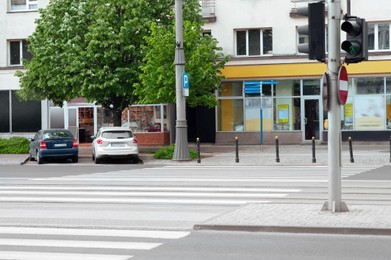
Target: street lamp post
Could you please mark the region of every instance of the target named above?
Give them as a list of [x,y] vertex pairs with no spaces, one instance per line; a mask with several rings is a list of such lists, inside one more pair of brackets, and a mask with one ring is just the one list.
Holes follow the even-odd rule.
[[173,158],[173,160],[183,161],[184,160],[191,160],[188,146],[187,127],[186,115],[185,106],[186,108],[185,98],[183,94],[182,85],[182,76],[185,71],[185,59],[183,43],[183,0],[175,0],[176,36],[175,64],[176,70],[176,135],[175,148]]

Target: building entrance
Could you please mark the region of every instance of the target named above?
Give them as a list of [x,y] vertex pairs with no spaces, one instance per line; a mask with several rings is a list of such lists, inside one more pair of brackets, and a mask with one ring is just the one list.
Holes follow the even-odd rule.
[[303,103],[304,101],[304,108],[303,123],[302,127],[303,131],[303,141],[307,141],[312,140],[313,136],[315,140],[320,140],[320,124],[321,122],[319,110],[319,105],[320,101],[319,98],[304,98]]

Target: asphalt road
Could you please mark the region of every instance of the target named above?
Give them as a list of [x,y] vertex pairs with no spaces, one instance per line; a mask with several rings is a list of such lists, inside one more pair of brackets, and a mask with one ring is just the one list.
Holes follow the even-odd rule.
[[391,237],[385,236],[366,236],[344,235],[303,234],[269,233],[260,233],[213,231],[199,231],[179,240],[166,243],[160,247],[136,256],[133,260],[197,260],[201,259],[206,260],[228,259],[237,260],[253,260],[257,259],[268,260],[327,260],[334,259],[343,260],[347,259],[356,260],[385,260],[390,259],[391,251]]

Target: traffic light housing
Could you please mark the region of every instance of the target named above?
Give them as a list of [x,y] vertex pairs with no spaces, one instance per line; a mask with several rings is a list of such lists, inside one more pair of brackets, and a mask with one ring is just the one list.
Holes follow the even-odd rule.
[[298,51],[301,53],[309,53],[309,60],[317,60],[322,62],[325,61],[325,2],[316,2],[314,3],[309,3],[307,7],[298,8],[297,11],[298,15],[308,16],[308,25],[300,26],[299,25],[298,30],[299,34],[303,34],[308,35],[308,43],[298,44]]
[[357,63],[363,61],[368,60],[368,28],[366,20],[358,17],[350,16],[351,17],[346,17],[345,21],[341,24],[341,30],[346,32],[346,40],[342,42],[341,47],[346,53],[345,60],[346,64],[353,63]]

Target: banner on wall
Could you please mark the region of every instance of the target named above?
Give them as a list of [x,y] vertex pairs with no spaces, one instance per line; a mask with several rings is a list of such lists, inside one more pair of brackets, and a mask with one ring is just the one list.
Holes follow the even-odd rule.
[[384,100],[383,96],[356,96],[355,99],[355,104],[354,108],[355,114],[355,130],[385,130],[385,124],[384,120],[385,116],[385,109]]

